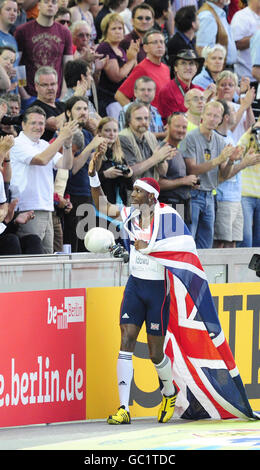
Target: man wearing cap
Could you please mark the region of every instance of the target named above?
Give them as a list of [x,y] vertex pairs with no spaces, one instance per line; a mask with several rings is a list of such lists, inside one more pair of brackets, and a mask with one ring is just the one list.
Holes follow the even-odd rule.
[[192,84],[192,80],[197,72],[199,65],[203,65],[204,59],[197,57],[194,51],[188,49],[180,51],[177,55],[172,57],[172,60],[174,72],[174,78],[170,82],[166,82],[164,86],[159,90],[158,101],[158,110],[165,124],[168,116],[177,111],[184,112],[188,111],[184,104],[184,97],[187,92],[188,91],[193,88],[201,88]]

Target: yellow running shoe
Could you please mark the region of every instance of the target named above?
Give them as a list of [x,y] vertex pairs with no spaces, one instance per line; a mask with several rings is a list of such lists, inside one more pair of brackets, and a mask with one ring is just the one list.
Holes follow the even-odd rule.
[[131,422],[130,414],[126,409],[125,411],[125,406],[121,406],[118,410],[115,415],[110,415],[107,419],[107,423],[109,424],[113,424],[117,425],[122,424],[130,424]]
[[173,415],[174,411],[177,394],[169,396],[167,396],[163,395],[163,397],[161,405],[158,414],[158,422],[165,423],[169,421]]

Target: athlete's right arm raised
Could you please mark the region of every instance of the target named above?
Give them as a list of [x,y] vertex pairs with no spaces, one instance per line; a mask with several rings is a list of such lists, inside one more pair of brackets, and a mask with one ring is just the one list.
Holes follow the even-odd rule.
[[88,171],[90,179],[91,192],[94,204],[97,210],[102,213],[112,218],[120,218],[120,210],[118,206],[114,204],[109,203],[106,196],[103,191],[100,184],[97,172],[97,170],[101,165],[101,161],[103,156],[103,152],[98,151],[94,152],[91,160],[89,164],[89,171]]

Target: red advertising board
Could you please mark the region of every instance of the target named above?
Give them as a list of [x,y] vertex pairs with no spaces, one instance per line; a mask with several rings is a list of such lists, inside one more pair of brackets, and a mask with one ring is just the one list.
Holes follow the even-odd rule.
[[80,420],[86,418],[86,289],[70,289],[68,290],[52,290],[44,291],[0,294],[0,329],[1,333],[0,350],[0,427]]

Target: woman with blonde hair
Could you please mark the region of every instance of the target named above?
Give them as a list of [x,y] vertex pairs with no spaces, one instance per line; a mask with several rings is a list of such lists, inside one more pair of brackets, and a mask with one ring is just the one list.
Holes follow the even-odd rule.
[[107,140],[107,150],[103,157],[100,169],[98,173],[102,188],[107,197],[108,201],[113,204],[114,204],[121,200],[125,206],[127,203],[127,190],[132,190],[133,184],[133,178],[132,180],[133,171],[127,164],[124,158],[123,153],[118,135],[118,123],[116,119],[111,117],[105,117],[100,120],[97,130],[97,134]]
[[205,60],[203,67],[200,73],[193,78],[192,83],[195,85],[201,86],[205,90],[210,84],[215,84],[218,74],[224,69],[226,54],[226,48],[220,44],[215,44],[213,47],[205,46],[202,51],[202,56]]
[[247,129],[255,123],[254,115],[252,109],[252,104],[254,100],[255,94],[255,89],[249,86],[244,96],[240,95],[240,103],[234,103],[233,100],[236,92],[238,88],[238,79],[237,75],[229,70],[223,70],[218,76],[216,80],[216,91],[218,100],[224,100],[231,103],[231,105],[234,110],[236,114],[235,124],[231,130],[235,145],[244,133]]
[[103,117],[107,115],[114,117],[117,119],[121,108],[120,104],[115,100],[114,96],[117,90],[136,64],[137,62],[137,54],[139,50],[139,42],[131,41],[129,48],[126,52],[119,46],[124,36],[124,22],[121,16],[116,13],[110,13],[104,17],[101,23],[102,36],[101,41],[96,50],[97,53],[110,57],[101,72],[97,93],[98,94],[99,114]]

